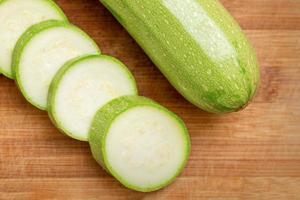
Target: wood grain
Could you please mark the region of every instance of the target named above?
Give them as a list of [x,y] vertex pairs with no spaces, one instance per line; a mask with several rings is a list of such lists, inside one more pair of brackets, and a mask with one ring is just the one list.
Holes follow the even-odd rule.
[[26,102],[12,81],[0,76],[0,199],[79,199],[218,199],[242,200],[263,199],[300,200],[300,4],[300,0],[221,0],[239,22],[257,50],[261,65],[262,79],[260,92],[252,104],[242,112],[225,115],[209,114],[198,109],[183,99],[170,85],[134,41],[103,6],[96,0],[58,0],[57,3],[62,7],[73,23],[81,27],[95,39],[105,54],[113,55],[125,62],[136,77],[142,95],[150,97],[164,105],[181,116],[186,122],[191,134],[193,146],[191,159],[182,176],[171,186],[163,190],[149,194],[144,194],[130,191],[124,188],[100,168],[92,158],[87,144],[73,140],[62,135],[53,126],[45,113],[35,109]]

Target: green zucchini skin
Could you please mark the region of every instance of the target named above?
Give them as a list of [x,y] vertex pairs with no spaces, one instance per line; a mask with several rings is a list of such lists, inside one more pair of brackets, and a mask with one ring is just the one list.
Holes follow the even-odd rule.
[[130,0],[100,0],[111,12],[116,18],[128,31],[174,87],[189,101],[198,107],[209,112],[218,113],[226,113],[238,111],[245,107],[253,98],[258,90],[260,79],[259,65],[257,60],[256,53],[244,34],[238,24],[218,0],[138,0],[134,1]]
[[[93,156],[97,163],[102,166],[104,170],[111,174],[113,176],[126,187],[133,190],[141,192],[150,192],[158,190],[165,187],[169,185],[180,175],[187,163],[189,159],[191,151],[191,145],[189,133],[187,128],[185,124],[182,119],[175,114],[164,107],[160,105],[154,101],[145,97],[133,95],[134,96],[124,96],[113,100],[98,110],[94,117],[92,125],[89,132],[89,143],[91,150]],[[142,188],[135,186],[131,185],[125,180],[118,176],[116,172],[112,168],[107,160],[105,147],[107,135],[111,127],[115,120],[120,114],[124,113],[129,110],[136,107],[142,107],[144,106],[148,106],[156,108],[170,116],[170,117],[175,119],[182,129],[184,135],[185,141],[185,159],[180,167],[174,177],[158,186],[154,188]]]

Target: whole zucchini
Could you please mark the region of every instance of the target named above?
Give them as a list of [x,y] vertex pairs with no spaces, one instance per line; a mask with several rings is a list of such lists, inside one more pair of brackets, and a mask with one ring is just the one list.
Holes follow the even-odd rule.
[[170,82],[185,98],[195,105],[207,111],[217,113],[224,113],[237,111],[245,107],[253,98],[258,88],[260,76],[258,63],[254,49],[250,44],[237,23],[218,0],[100,0],[135,39]]

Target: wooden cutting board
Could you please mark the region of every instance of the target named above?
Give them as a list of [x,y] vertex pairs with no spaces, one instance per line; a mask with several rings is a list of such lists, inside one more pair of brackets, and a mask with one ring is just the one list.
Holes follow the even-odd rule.
[[34,108],[24,100],[13,81],[0,76],[0,199],[39,199],[76,199],[80,200],[95,199],[191,199],[239,199],[243,200],[266,199],[300,200],[300,0],[221,0],[239,22],[257,50],[261,65],[262,79],[260,92],[252,104],[244,111],[226,115],[209,114],[198,109],[183,99],[170,85],[134,41],[103,6],[96,0],[57,0],[72,22],[82,28],[96,40],[105,54],[114,56],[125,62],[136,77],[141,94],[154,99],[178,114],[185,120],[190,131],[193,145],[190,162],[181,177],[169,187],[160,191],[148,194],[134,192],[126,189],[100,168],[92,158],[88,145],[71,139],[59,133],[49,120],[47,114]]

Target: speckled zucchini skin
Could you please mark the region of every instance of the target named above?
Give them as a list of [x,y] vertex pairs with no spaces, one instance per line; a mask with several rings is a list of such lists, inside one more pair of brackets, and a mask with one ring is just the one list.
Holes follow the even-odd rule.
[[218,0],[120,0],[100,0],[136,40],[169,81],[185,98],[198,107],[210,112],[219,113],[225,113],[237,111],[245,107],[253,98],[258,88],[260,79],[259,66],[255,52],[253,48],[237,23]]
[[[124,96],[113,100],[101,108],[96,114],[93,121],[89,134],[89,142],[92,153],[95,159],[106,171],[112,175],[126,187],[130,189],[142,192],[149,192],[153,191],[158,190],[172,183],[178,175],[182,172],[188,161],[190,155],[191,147],[190,139],[189,134],[187,128],[182,120],[178,116],[162,106],[150,99],[144,97],[138,96]],[[138,107],[142,107],[144,106],[148,106],[156,108],[160,110],[170,116],[170,118],[174,118],[180,126],[184,135],[186,147],[185,150],[185,159],[181,166],[178,168],[177,172],[174,177],[159,185],[155,187],[147,188],[141,188],[130,184],[125,180],[118,176],[114,171],[107,160],[105,147],[107,135],[110,129],[112,124],[119,115],[128,111],[132,108]]]

